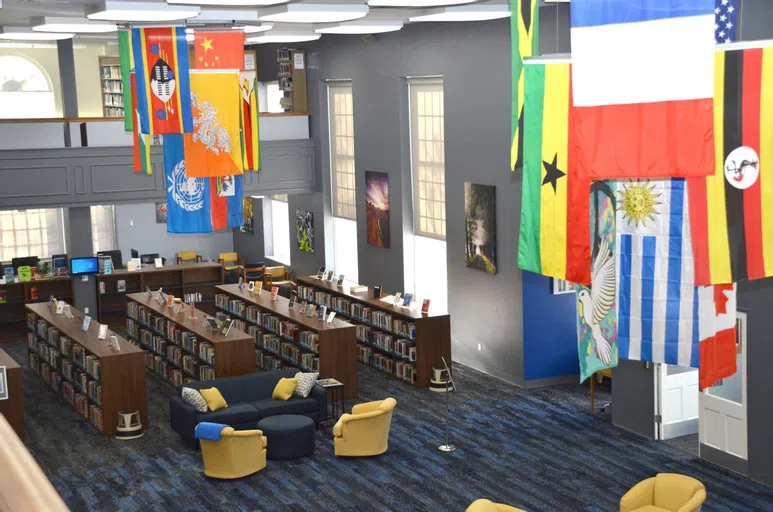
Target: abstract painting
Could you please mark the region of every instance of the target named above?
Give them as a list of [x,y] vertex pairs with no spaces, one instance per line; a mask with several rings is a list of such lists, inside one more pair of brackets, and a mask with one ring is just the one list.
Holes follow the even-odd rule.
[[243,197],[243,222],[240,228],[240,231],[247,234],[254,234],[253,215],[253,207],[252,198],[248,196]]
[[367,230],[367,243],[382,248],[390,248],[389,213],[389,196],[388,173],[365,171],[366,187],[366,208]]
[[168,206],[166,202],[155,203],[156,223],[167,223],[168,217]]
[[466,181],[464,185],[465,197],[465,224],[466,266],[493,274],[497,274],[496,253],[496,186],[474,184]]
[[314,240],[313,217],[313,213],[303,210],[296,210],[296,231],[298,248],[302,251],[314,254]]

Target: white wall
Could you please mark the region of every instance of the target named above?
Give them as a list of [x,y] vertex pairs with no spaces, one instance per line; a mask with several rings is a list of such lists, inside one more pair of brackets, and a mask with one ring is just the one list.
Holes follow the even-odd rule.
[[135,204],[119,204],[115,206],[116,230],[118,247],[122,252],[124,262],[130,257],[130,249],[137,249],[141,254],[150,253],[158,253],[174,263],[177,251],[194,250],[205,259],[216,261],[220,252],[233,252],[233,237],[232,230],[225,230],[213,234],[199,235],[167,234],[166,229],[168,225],[155,223],[155,203],[137,203]]
[[34,62],[43,69],[50,79],[55,98],[56,116],[62,116],[61,84],[58,63],[57,48],[46,48],[20,49],[14,48],[10,49],[0,48],[0,55],[20,55],[26,57]]

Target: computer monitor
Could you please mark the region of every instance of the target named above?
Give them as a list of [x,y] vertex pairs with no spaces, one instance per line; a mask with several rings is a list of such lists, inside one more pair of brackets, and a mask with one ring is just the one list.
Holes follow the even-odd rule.
[[135,249],[131,249],[131,258],[140,258],[139,251]]
[[18,267],[23,266],[37,267],[39,260],[39,256],[30,256],[26,257],[12,258],[12,265],[16,273],[18,273]]
[[154,264],[155,262],[155,258],[156,258],[160,257],[158,253],[153,253],[149,254],[143,254],[141,257],[141,263],[144,264]]
[[57,270],[61,268],[68,269],[68,259],[67,254],[56,254],[52,256],[52,267]]
[[98,272],[98,258],[94,257],[85,257],[81,258],[72,258],[70,261],[70,275],[89,274],[94,274]]
[[114,269],[118,269],[123,268],[122,254],[120,250],[111,250],[109,251],[98,251],[96,256],[108,256],[111,258],[113,267]]

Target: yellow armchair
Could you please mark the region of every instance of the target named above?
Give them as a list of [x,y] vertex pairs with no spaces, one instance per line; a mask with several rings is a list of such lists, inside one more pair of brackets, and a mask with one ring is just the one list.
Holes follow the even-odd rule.
[[195,250],[190,250],[186,251],[179,251],[177,254],[176,263],[181,264],[187,262],[193,262],[198,263],[202,261],[202,257],[197,254]]
[[262,431],[258,430],[235,431],[232,427],[224,427],[221,433],[219,442],[200,439],[200,443],[206,476],[222,479],[233,479],[245,477],[266,467],[266,456],[267,438],[263,436]]
[[384,400],[355,405],[352,410],[352,414],[343,414],[333,429],[334,436],[334,450],[336,456],[369,456],[382,454],[387,450],[389,433],[393,411],[397,403],[394,398],[388,398]]
[[620,504],[620,512],[697,512],[706,499],[705,487],[700,481],[687,476],[678,474],[662,473],[638,483],[622,497]]
[[221,265],[221,280],[226,283],[226,273],[236,272],[237,278],[240,268],[244,266],[244,260],[235,252],[228,252],[226,253],[219,253],[218,261]]
[[466,510],[466,512],[524,512],[523,510],[504,504],[494,503],[487,499],[478,499],[469,506]]

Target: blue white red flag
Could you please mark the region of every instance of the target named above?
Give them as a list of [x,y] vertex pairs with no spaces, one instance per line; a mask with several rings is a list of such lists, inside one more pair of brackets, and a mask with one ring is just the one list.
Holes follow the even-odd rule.
[[165,178],[167,193],[168,212],[167,231],[171,233],[209,233],[213,231],[212,222],[210,188],[210,178],[193,178],[187,177],[185,172],[186,166],[184,147],[184,136],[180,134],[166,134],[163,139]]

